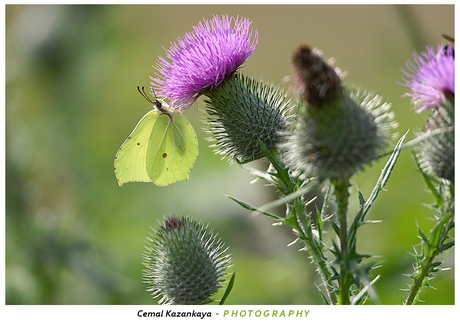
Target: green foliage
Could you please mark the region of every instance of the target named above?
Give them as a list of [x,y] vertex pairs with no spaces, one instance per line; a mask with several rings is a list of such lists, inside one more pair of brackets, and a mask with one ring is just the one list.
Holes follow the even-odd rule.
[[451,235],[454,228],[454,190],[453,183],[444,179],[437,180],[424,172],[419,164],[417,163],[418,168],[423,177],[428,188],[431,192],[436,202],[430,207],[434,213],[434,219],[435,223],[427,236],[418,225],[417,227],[421,241],[419,245],[414,247],[415,257],[414,272],[408,276],[414,280],[407,290],[408,294],[404,304],[409,305],[414,304],[421,301],[419,297],[422,291],[427,287],[431,287],[430,282],[441,269],[442,262],[436,259],[440,254],[454,246],[454,240]]
[[235,278],[236,273],[233,273],[231,276],[230,280],[228,282],[227,287],[224,294],[219,302],[219,305],[224,305],[225,302],[227,298],[231,292],[234,284]]
[[[337,223],[330,217],[326,217],[327,211],[330,207],[329,198],[331,185],[327,186],[324,203],[320,212],[314,218],[311,213],[306,213],[306,207],[311,201],[306,202],[303,195],[311,191],[318,186],[320,182],[294,176],[283,163],[280,155],[274,150],[269,152],[261,140],[259,144],[262,151],[270,164],[269,170],[265,172],[249,169],[253,174],[277,187],[281,195],[280,199],[259,208],[233,197],[228,196],[246,209],[266,215],[292,227],[293,231],[304,244],[312,259],[322,279],[322,284],[326,288],[325,292],[318,287],[326,304],[357,304],[365,300],[365,295],[371,295],[378,303],[378,297],[373,284],[379,278],[369,279],[370,270],[375,266],[376,262],[362,264],[362,262],[371,256],[358,253],[356,246],[358,228],[367,223],[364,219],[370,208],[387,182],[399,156],[405,138],[405,134],[398,142],[382,172],[367,202],[359,191],[360,208],[353,220],[352,225],[348,228],[346,219],[347,215],[348,195],[348,183],[338,184],[338,181],[332,181],[336,195]],[[329,222],[340,241],[340,247],[335,241],[331,239],[332,247],[328,249],[327,244],[323,239],[323,226],[324,222]],[[282,218],[266,211],[271,208],[286,203],[286,217]],[[334,262],[339,268],[333,267],[325,254],[329,250],[335,256]],[[345,193],[342,197],[336,193]],[[356,288],[350,288],[353,283]]]
[[[318,183],[309,179],[303,180],[298,177],[292,176],[288,167],[282,163],[276,150],[268,151],[263,142],[259,141],[260,149],[269,161],[271,166],[267,172],[255,171],[254,169],[254,174],[267,181],[278,188],[282,196],[275,204],[271,203],[259,208],[257,208],[247,203],[233,197],[229,197],[242,206],[252,211],[261,213],[276,219],[282,223],[290,226],[308,251],[322,278],[327,294],[327,302],[331,304],[336,304],[336,297],[333,292],[335,288],[332,282],[332,278],[335,270],[330,267],[324,254],[327,250],[325,245],[321,239],[323,235],[318,235],[318,229],[313,226],[311,219],[311,214],[306,212],[306,206],[313,201],[304,201],[304,195],[313,190],[317,187]],[[266,212],[265,210],[279,204],[286,204],[286,217],[282,218]]]

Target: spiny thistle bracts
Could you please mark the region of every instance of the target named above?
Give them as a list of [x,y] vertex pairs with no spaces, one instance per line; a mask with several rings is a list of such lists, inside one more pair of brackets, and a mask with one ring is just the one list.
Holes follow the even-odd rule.
[[289,102],[280,90],[237,73],[229,77],[218,87],[206,94],[205,104],[208,115],[207,124],[207,131],[213,134],[211,140],[215,142],[216,151],[227,156],[240,163],[249,162],[264,157],[258,141],[262,141],[267,149],[276,148],[280,141],[280,132],[286,131],[288,123]]
[[226,254],[227,249],[212,231],[198,222],[186,217],[178,217],[173,215],[165,219],[164,224],[153,230],[147,238],[146,250],[143,255],[145,268],[143,272],[144,282],[148,284],[148,291],[152,293],[153,298],[160,297],[159,304],[178,304],[182,305],[205,304],[212,301],[211,296],[217,292],[222,286],[224,276],[231,260],[230,255]]

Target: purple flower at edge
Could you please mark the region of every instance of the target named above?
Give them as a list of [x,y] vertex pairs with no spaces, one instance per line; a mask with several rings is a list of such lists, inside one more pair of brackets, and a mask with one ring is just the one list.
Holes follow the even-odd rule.
[[446,93],[454,95],[455,91],[455,66],[454,49],[452,44],[448,44],[447,46],[439,45],[436,52],[433,47],[427,46],[427,50],[421,54],[413,53],[414,62],[408,61],[405,65],[410,72],[402,71],[409,79],[402,78],[405,83],[397,83],[400,85],[410,88],[411,92],[405,93],[405,97],[410,97],[416,112],[419,113],[425,110],[442,106],[446,100]]
[[225,16],[221,19],[216,15],[210,21],[206,20],[193,27],[194,31],[186,34],[183,38],[179,37],[175,43],[171,43],[171,47],[167,50],[165,49],[168,60],[160,56],[155,67],[157,72],[155,77],[150,76],[152,88],[156,95],[169,99],[173,108],[181,110],[186,110],[197,100],[199,96],[216,87],[230,74],[236,71],[254,51],[257,45],[258,37],[257,31],[253,34],[250,21],[246,18],[241,19]]

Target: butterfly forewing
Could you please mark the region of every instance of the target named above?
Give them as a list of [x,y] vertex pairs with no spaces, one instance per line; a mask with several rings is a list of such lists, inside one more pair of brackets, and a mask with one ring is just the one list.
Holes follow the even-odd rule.
[[155,110],[151,110],[142,118],[132,132],[119,149],[115,158],[115,174],[120,186],[129,182],[148,182],[152,181],[146,170],[146,158],[150,140],[152,129],[156,123],[156,119],[160,116],[161,112]]

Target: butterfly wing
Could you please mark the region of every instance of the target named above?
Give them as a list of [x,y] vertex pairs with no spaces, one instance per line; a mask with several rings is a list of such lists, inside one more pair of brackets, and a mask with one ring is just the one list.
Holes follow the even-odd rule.
[[152,130],[157,120],[161,113],[160,111],[151,110],[141,119],[130,135],[121,146],[116,155],[114,164],[116,177],[120,186],[129,182],[151,182],[152,180],[147,172],[146,162],[146,158],[150,141]]
[[179,181],[188,180],[190,172],[198,156],[198,145],[195,131],[186,118],[180,113],[176,113],[172,116],[165,114],[161,114],[156,121],[151,132],[146,158],[147,174],[156,185],[163,186],[169,185]]

